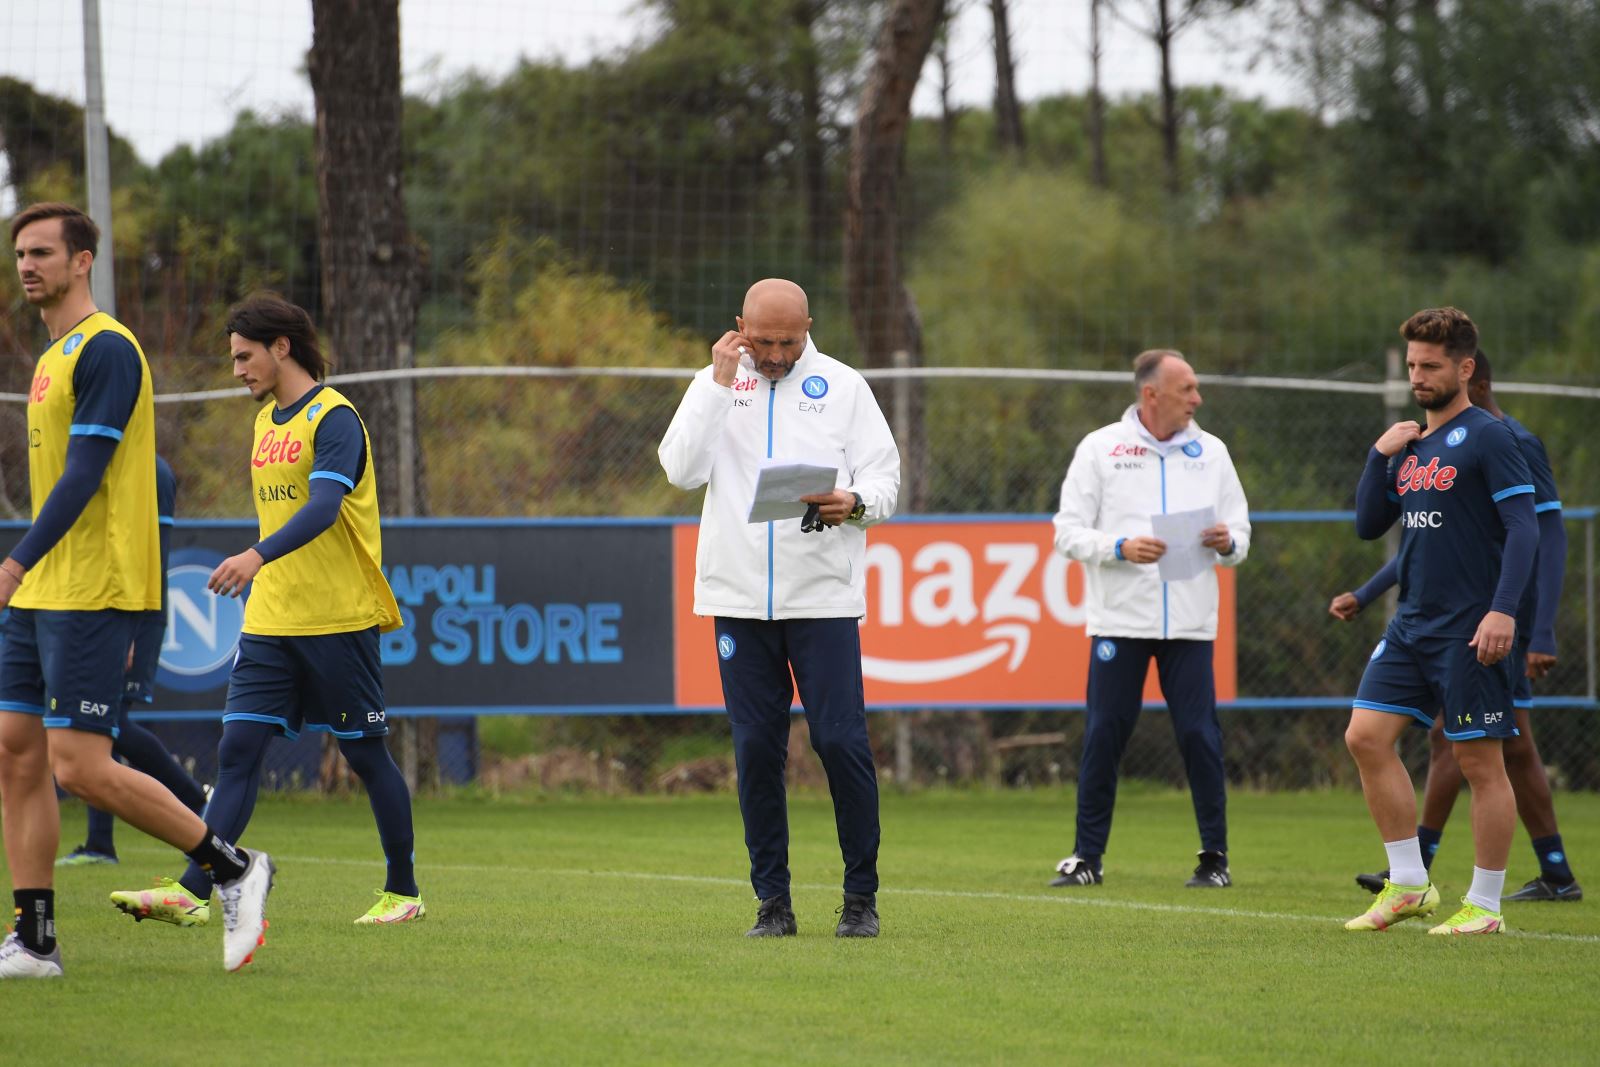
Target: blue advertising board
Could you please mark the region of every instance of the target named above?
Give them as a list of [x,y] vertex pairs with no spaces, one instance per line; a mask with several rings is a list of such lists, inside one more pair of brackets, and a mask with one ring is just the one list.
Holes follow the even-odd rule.
[[[398,520],[384,523],[384,569],[402,611],[405,627],[383,636],[381,645],[390,711],[404,715],[456,708],[546,710],[673,704],[671,525],[666,523],[518,524]],[[255,528],[244,523],[179,522],[173,533],[169,575],[168,627],[156,680],[154,708],[165,710],[220,710],[243,619],[243,601],[217,597],[205,587],[210,572],[221,560],[254,542]]]

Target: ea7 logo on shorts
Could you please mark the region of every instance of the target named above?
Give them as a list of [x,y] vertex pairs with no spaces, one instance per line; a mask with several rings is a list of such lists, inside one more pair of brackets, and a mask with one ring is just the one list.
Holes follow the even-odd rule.
[[1486,725],[1491,725],[1499,723],[1504,716],[1504,712],[1486,712],[1483,716],[1483,723]]
[[109,709],[108,705],[87,701],[81,701],[79,710],[81,714],[103,717],[108,713]]
[[386,710],[378,710],[367,712],[367,722],[370,724],[382,723],[386,721]]
[[1401,517],[1403,528],[1441,528],[1443,524],[1441,512],[1436,511],[1420,512],[1404,512]]

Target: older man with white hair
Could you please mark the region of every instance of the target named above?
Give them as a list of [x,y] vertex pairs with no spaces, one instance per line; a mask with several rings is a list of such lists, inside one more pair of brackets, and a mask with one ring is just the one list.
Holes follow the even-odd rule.
[[1154,534],[1155,516],[1211,508],[1215,521],[1196,535],[1208,558],[1225,566],[1237,566],[1248,553],[1251,526],[1244,492],[1225,444],[1193,422],[1201,400],[1197,374],[1178,351],[1151,349],[1133,361],[1137,399],[1116,422],[1092,432],[1079,444],[1062,486],[1060,510],[1054,520],[1056,550],[1086,566],[1087,631],[1090,637],[1086,731],[1079,769],[1076,841],[1071,855],[1059,862],[1053,886],[1101,885],[1121,759],[1139,717],[1150,660],[1154,660],[1190,786],[1200,837],[1199,863],[1187,886],[1220,888],[1232,885],[1227,856],[1225,779],[1213,673],[1213,647],[1218,625],[1218,582],[1212,566],[1184,580],[1165,580],[1157,564],[1171,547]]

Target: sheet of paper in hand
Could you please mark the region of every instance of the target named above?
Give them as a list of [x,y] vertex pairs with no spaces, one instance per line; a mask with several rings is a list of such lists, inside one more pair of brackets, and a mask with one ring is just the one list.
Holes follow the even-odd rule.
[[1160,579],[1169,582],[1184,581],[1197,577],[1215,564],[1217,553],[1200,542],[1204,530],[1216,524],[1215,512],[1213,506],[1192,510],[1151,516],[1153,536],[1165,543],[1167,549],[1157,563]]
[[836,486],[838,469],[815,465],[766,458],[762,462],[747,522],[756,523],[803,516],[808,506],[799,500],[803,496],[831,492]]

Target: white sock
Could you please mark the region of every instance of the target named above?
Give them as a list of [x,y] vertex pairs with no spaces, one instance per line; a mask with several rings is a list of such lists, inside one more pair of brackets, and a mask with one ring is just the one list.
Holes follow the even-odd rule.
[[1473,877],[1466,899],[1471,903],[1481,908],[1498,914],[1501,910],[1501,901],[1506,873],[1506,870],[1492,871],[1474,866]]
[[1411,886],[1421,886],[1429,884],[1428,872],[1423,862],[1418,837],[1412,836],[1407,839],[1384,843],[1389,862],[1389,880],[1396,885]]

